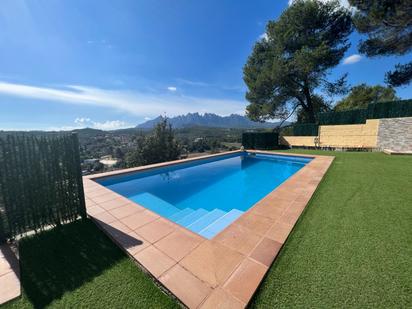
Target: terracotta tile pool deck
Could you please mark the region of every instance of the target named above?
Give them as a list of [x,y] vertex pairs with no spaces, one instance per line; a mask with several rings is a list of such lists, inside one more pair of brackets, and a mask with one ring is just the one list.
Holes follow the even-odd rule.
[[15,255],[7,244],[0,246],[0,305],[9,301],[21,295],[21,288],[19,276],[19,263]]
[[[244,308],[250,300],[281,248],[335,157],[293,154],[313,158],[309,163],[257,203],[234,222],[213,238],[209,240],[178,225],[110,190],[96,183],[93,179],[133,172],[187,161],[203,159],[206,157],[194,158],[88,176],[84,176],[84,185],[87,211],[89,215],[116,244],[130,255],[140,265],[169,291],[189,308]],[[286,155],[283,153],[256,151],[263,153]],[[220,156],[228,153],[223,153],[211,156]]]

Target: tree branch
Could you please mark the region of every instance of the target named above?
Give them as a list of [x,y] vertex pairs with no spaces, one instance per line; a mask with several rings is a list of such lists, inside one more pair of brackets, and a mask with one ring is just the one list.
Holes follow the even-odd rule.
[[277,130],[281,130],[280,129],[285,121],[291,117],[294,113],[296,110],[299,105],[300,107],[300,104],[296,104],[294,108],[293,108],[291,113],[284,119],[281,122],[273,131]]

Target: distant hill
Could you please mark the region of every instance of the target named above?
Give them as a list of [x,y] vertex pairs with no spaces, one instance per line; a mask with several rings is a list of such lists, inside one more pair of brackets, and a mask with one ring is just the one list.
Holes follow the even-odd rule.
[[[254,122],[244,116],[233,114],[229,116],[221,116],[211,113],[206,113],[202,115],[198,113],[187,113],[189,114],[173,117],[168,119],[169,123],[171,123],[172,127],[176,129],[194,127],[200,126],[201,127],[228,128],[242,128],[246,129],[251,128],[271,128],[275,127],[278,123],[272,123],[266,122],[264,123]],[[160,116],[152,120],[147,121],[137,126],[136,128],[143,129],[151,129],[164,118]]]

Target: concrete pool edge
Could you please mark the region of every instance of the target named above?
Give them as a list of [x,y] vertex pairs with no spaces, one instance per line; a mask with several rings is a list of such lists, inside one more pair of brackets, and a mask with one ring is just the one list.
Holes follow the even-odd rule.
[[[83,177],[88,213],[115,242],[141,265],[169,291],[190,308],[210,308],[222,303],[232,307],[245,307],[250,300],[308,202],[335,157],[294,154],[292,156],[308,157],[313,158],[309,163],[257,203],[244,214],[212,239],[208,240],[136,204],[93,181],[94,179],[168,165],[164,163],[143,167]],[[236,153],[241,151],[236,151],[197,158],[175,161],[172,164]],[[284,153],[247,150],[251,152],[289,156]]]

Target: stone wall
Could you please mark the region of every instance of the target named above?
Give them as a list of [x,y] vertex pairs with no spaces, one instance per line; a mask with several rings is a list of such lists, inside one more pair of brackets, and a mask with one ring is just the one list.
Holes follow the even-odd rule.
[[379,124],[378,136],[377,143],[377,147],[381,149],[388,149],[396,151],[412,151],[412,117],[406,117],[402,118],[394,118],[380,119]]

